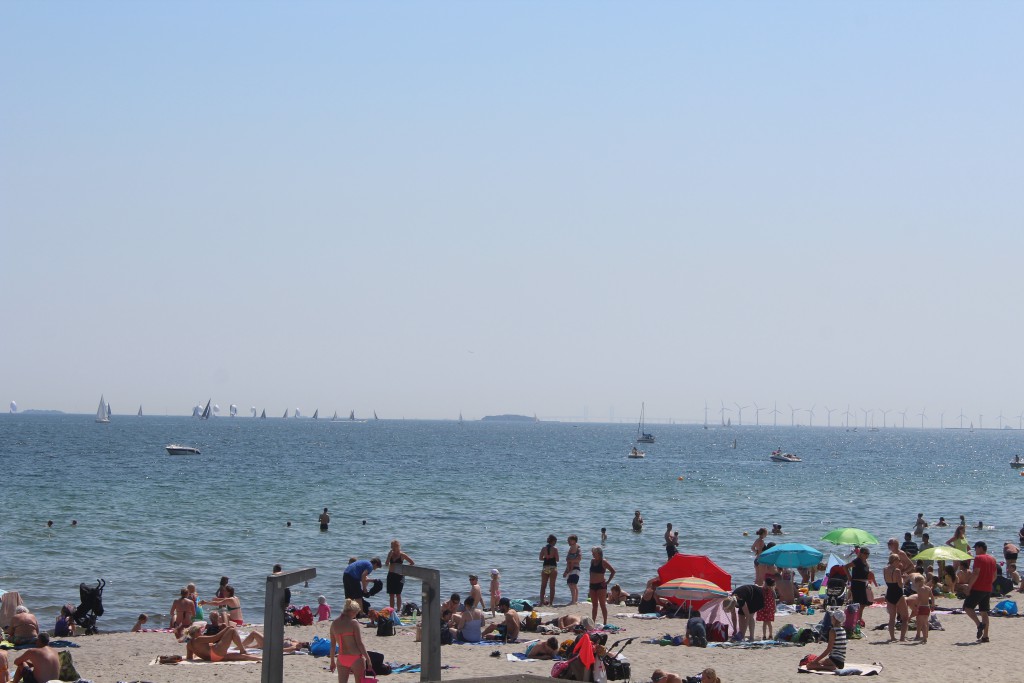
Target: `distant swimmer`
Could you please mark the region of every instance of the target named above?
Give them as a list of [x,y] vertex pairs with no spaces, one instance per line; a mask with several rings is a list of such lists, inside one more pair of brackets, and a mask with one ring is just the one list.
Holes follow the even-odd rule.
[[329,526],[330,520],[330,516],[328,512],[328,508],[325,507],[319,517],[320,531],[327,531]]
[[924,519],[923,513],[919,513],[915,522],[913,530],[913,535],[920,536],[924,533],[924,529],[928,527],[929,525],[928,521]]
[[634,517],[632,520],[632,528],[634,532],[641,532],[644,524],[644,520],[641,514],[641,510],[636,510]]
[[52,520],[48,520],[47,522],[47,526],[48,528],[52,528],[53,526],[53,522]]

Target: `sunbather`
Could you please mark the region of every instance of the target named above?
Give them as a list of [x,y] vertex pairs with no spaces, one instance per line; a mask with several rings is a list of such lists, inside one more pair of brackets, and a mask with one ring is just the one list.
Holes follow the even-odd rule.
[[[201,629],[199,625],[194,625],[188,629],[188,635],[185,640],[186,644],[186,659],[191,660],[197,658],[210,662],[229,661],[260,661],[261,657],[247,653],[237,629],[229,626],[217,634],[212,636],[201,635]],[[238,652],[228,652],[232,644],[238,648]]]
[[558,653],[559,645],[558,639],[552,636],[545,640],[536,641],[527,645],[525,652],[527,658],[543,660],[550,660]]

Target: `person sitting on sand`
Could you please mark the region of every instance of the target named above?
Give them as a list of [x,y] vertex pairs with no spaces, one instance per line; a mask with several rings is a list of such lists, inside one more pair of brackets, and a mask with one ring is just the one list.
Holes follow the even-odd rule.
[[623,590],[619,584],[615,584],[610,588],[606,603],[618,605],[622,604],[630,597],[630,593]]
[[509,598],[505,597],[500,599],[497,606],[497,610],[504,614],[504,623],[499,623],[490,624],[483,630],[482,635],[484,639],[494,639],[501,640],[507,643],[516,641],[521,629],[521,621],[518,612],[511,607]]
[[188,591],[187,587],[180,588],[180,597],[174,600],[170,608],[169,628],[172,629],[176,638],[180,639],[187,628],[192,624],[195,613],[196,605],[188,596]]
[[553,659],[557,655],[559,648],[559,644],[558,639],[552,636],[544,640],[540,640],[529,643],[526,647],[525,656],[530,659],[547,660]]
[[210,636],[215,635],[230,625],[226,623],[226,618],[218,611],[211,611],[208,622],[204,631],[203,635]]
[[235,596],[235,589],[230,584],[224,587],[226,597],[220,598],[216,598],[206,601],[200,601],[200,605],[211,604],[219,607],[223,606],[228,608],[228,619],[238,625],[244,624],[244,620],[239,598]]
[[464,602],[464,609],[462,613],[453,617],[452,638],[467,642],[479,642],[482,638],[482,631],[485,618],[484,612],[475,606],[475,601],[473,597],[467,597]]
[[[209,662],[230,661],[261,661],[261,657],[247,653],[245,646],[237,630],[233,627],[227,627],[217,634],[212,636],[206,636],[201,634],[201,627],[197,624],[190,627],[185,638],[186,650],[186,660],[191,661],[195,658]],[[230,645],[235,645],[239,652],[229,652]]]
[[39,628],[37,619],[29,610],[25,605],[19,605],[16,608],[7,631],[7,639],[16,645],[27,645],[35,643],[39,634]]
[[462,610],[461,598],[459,593],[452,593],[449,600],[441,605],[441,618],[444,623],[450,625],[452,618]]
[[[350,671],[357,682],[361,681],[366,670],[372,668],[372,664],[361,637],[359,623],[355,620],[362,608],[361,602],[347,598],[340,616],[331,624],[330,663],[330,671],[334,672],[337,668],[339,683],[347,683]],[[335,655],[335,651],[340,648],[339,652]]]
[[670,604],[668,600],[658,597],[656,593],[656,589],[660,584],[660,579],[656,577],[649,580],[646,585],[644,590],[641,594],[638,609],[638,614],[654,614],[659,613],[661,608]]
[[[13,679],[13,683],[19,683],[23,681],[27,683],[42,683],[58,678],[60,670],[60,663],[57,651],[49,646],[49,635],[45,632],[38,634],[35,643],[36,647],[25,651],[15,659],[16,670]],[[5,675],[7,670],[5,661]]]
[[62,638],[75,635],[75,623],[73,619],[74,609],[70,604],[62,606],[53,631],[54,636]]
[[847,641],[846,632],[843,626],[844,617],[841,610],[833,610],[829,612],[832,619],[832,627],[829,631],[828,643],[824,651],[815,659],[806,664],[807,670],[828,671],[835,671],[845,667]]
[[131,630],[133,633],[142,631],[143,627],[147,622],[148,618],[146,614],[143,613],[139,615],[138,619],[133,626]]
[[9,683],[9,662],[5,650],[0,649],[0,683]]

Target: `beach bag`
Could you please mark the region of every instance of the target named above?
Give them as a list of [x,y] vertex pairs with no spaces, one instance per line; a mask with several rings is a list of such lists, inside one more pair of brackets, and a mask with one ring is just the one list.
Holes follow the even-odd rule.
[[873,603],[875,601],[875,597],[874,592],[872,587],[869,583],[866,587],[866,596],[869,603]]
[[537,632],[540,625],[540,619],[536,613],[537,612],[531,612],[524,620],[524,630],[532,632]]
[[707,639],[711,642],[728,642],[728,627],[725,623],[719,622],[715,622],[707,626]]
[[786,624],[780,628],[777,634],[777,640],[790,642],[798,632],[797,628],[792,624]]
[[551,678],[563,679],[568,676],[570,662],[577,658],[574,657],[572,660],[566,660],[555,662],[552,667],[551,672]]
[[810,654],[803,657],[799,662],[799,666],[805,666],[810,663],[817,659],[817,655]]
[[595,683],[607,683],[607,672],[602,658],[597,658],[592,667],[592,681]]
[[315,635],[309,645],[309,650],[310,654],[316,657],[320,657],[329,656],[330,652],[330,641]]
[[383,653],[371,651],[367,652],[371,662],[371,671],[376,673],[376,675],[390,675],[392,672],[392,667],[385,662]]
[[81,678],[72,661],[71,653],[65,650],[58,653],[59,662],[60,666],[58,676],[61,681],[77,681]]
[[994,614],[1000,616],[1017,616],[1018,612],[1018,607],[1015,601],[1011,600],[1002,600],[996,604],[992,612]]
[[294,617],[298,624],[307,626],[314,624],[314,616],[311,609],[308,605],[306,605],[294,611]]
[[415,602],[408,602],[403,605],[401,613],[402,616],[410,617],[411,616],[418,616],[422,613],[419,607]]
[[604,666],[608,680],[628,680],[631,676],[631,668],[629,662],[610,657],[605,657]]
[[395,623],[389,618],[380,618],[377,623],[377,637],[387,637],[395,635]]
[[449,645],[453,643],[453,636],[451,630],[446,623],[442,622],[441,624],[440,641],[440,645]]
[[378,683],[375,672],[371,669],[364,672],[364,675],[360,678],[360,683]]

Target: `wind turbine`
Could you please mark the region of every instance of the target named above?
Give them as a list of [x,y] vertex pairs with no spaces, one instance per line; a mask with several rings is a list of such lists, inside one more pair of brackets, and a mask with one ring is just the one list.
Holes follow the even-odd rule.
[[1019,421],[1019,424],[1018,429],[1020,429],[1024,428],[1024,412],[1023,412],[1017,416]]
[[906,416],[907,411],[908,412],[909,408],[907,409],[902,410],[904,411],[899,411],[899,415],[900,413],[902,417],[902,428],[905,428]]
[[880,413],[881,411],[883,415],[883,428],[886,428],[886,422],[887,414],[893,410],[891,409],[879,409]]
[[848,403],[845,413],[843,413],[845,417],[845,423],[844,425],[847,429],[849,427],[850,409],[850,407]]
[[809,421],[809,425],[807,426],[813,426],[814,409],[815,405],[811,405],[813,406],[809,409],[805,409],[808,414]]
[[1000,409],[1000,412],[997,418],[999,423],[999,429],[1003,429],[1003,421],[1005,419]]
[[964,413],[962,407],[960,413],[959,417],[960,425],[960,429],[963,429],[963,422],[966,417]]
[[873,415],[874,409],[860,409],[864,416],[864,425],[863,423],[864,428],[868,428],[868,414],[871,413],[873,421]]
[[706,400],[705,399],[704,406],[704,429],[707,429],[708,423],[708,405]]
[[763,408],[759,407],[757,403],[753,401],[753,404],[755,408],[755,418],[756,426],[759,426],[759,414],[762,410],[766,410]]
[[944,428],[943,426],[944,418],[944,412],[940,412],[940,430]]
[[921,413],[918,414],[921,418],[921,427],[923,430],[924,426],[924,423],[927,418],[926,412],[926,408],[924,407],[923,406]]
[[788,404],[791,410],[791,426],[795,426],[795,413],[802,409],[796,408],[795,408],[790,404]]
[[827,412],[827,426],[830,427],[831,425],[831,416],[832,412],[836,412],[838,410],[836,409],[831,409],[826,405],[825,404],[825,409]]
[[773,414],[773,427],[777,427],[777,416],[780,412],[777,408],[777,400],[773,404],[773,410],[769,411]]
[[738,402],[733,404],[736,405],[738,414],[738,426],[742,426],[742,410],[750,407],[749,405],[745,406],[741,406]]
[[983,414],[979,414],[979,430],[982,429],[983,429]]
[[725,424],[725,412],[731,412],[731,409],[725,407],[723,399],[721,402],[720,416],[721,418],[721,424],[724,428]]

